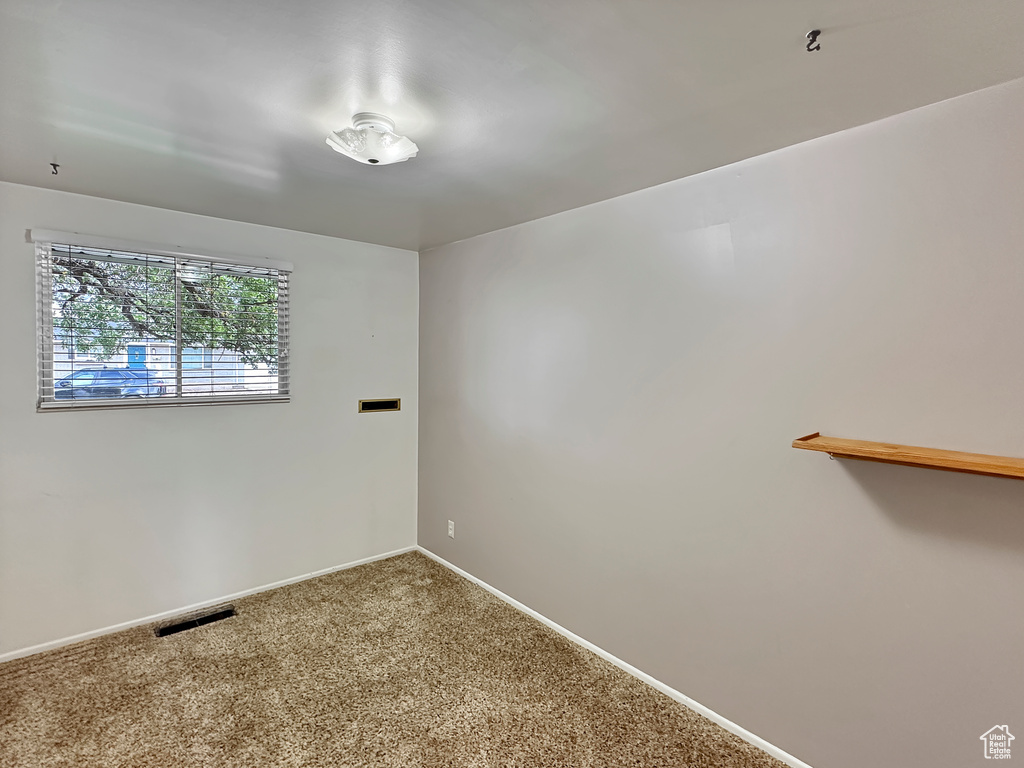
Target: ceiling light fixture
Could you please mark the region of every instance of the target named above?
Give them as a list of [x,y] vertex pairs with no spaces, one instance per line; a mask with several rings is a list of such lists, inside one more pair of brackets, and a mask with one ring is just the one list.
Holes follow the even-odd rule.
[[406,137],[394,133],[395,123],[381,114],[362,112],[352,116],[353,127],[330,133],[326,140],[328,145],[340,153],[364,164],[383,165],[405,161],[418,153],[418,146]]

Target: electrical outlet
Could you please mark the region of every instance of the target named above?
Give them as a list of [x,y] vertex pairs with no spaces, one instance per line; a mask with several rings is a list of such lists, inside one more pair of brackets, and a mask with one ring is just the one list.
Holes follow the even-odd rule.
[[448,520],[448,537],[454,539],[455,537],[455,524],[453,520]]

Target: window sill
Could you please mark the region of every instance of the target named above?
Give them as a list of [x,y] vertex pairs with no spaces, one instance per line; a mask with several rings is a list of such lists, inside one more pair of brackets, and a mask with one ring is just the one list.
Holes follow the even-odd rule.
[[109,410],[204,406],[274,403],[290,403],[290,395],[250,396],[184,397],[170,397],[126,399],[100,399],[102,398],[64,401],[45,401],[37,404],[37,412],[95,410]]

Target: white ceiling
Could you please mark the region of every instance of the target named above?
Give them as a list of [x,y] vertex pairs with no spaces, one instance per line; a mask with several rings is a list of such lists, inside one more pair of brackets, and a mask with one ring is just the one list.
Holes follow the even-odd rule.
[[[644,188],[1024,75],[1024,2],[1017,0],[378,0],[0,0],[0,176],[3,180],[419,250]],[[384,168],[358,164],[328,149],[324,137],[359,111],[382,111],[421,147],[418,158]],[[823,29],[820,53],[806,53],[804,35],[812,26]]]

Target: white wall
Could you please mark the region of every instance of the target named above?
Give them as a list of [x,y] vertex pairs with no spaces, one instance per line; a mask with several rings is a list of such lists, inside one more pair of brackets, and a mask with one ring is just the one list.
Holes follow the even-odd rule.
[[[414,544],[416,491],[418,256],[412,252],[8,184],[0,184],[0,473],[0,654],[135,619]],[[25,231],[34,226],[288,261],[296,265],[292,280],[292,399],[289,404],[172,408],[123,411],[36,413],[34,256]],[[359,398],[401,396],[401,413],[357,415]]]
[[[981,765],[981,733],[1004,722],[1024,740],[1024,482],[868,463],[840,462],[789,447],[792,440],[809,432],[1024,457],[1024,149],[1024,83],[1019,81],[676,182],[437,249],[421,255],[419,543],[570,629],[816,767]],[[458,539],[445,537],[448,518],[456,520]]]

